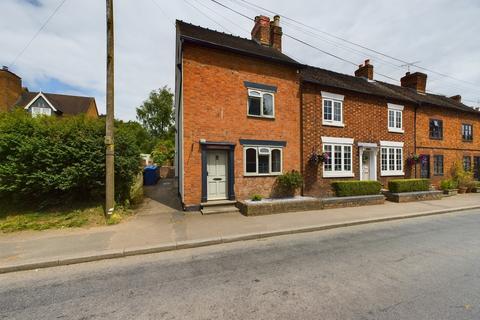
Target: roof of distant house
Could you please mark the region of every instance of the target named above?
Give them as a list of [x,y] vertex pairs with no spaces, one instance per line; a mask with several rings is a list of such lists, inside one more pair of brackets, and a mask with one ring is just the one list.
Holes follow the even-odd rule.
[[[92,101],[95,102],[95,99],[92,97],[78,96],[58,94],[46,93],[41,92],[53,106],[55,109],[59,110],[62,114],[71,115],[75,115],[83,113],[86,113]],[[21,95],[15,106],[22,107],[26,106],[35,98],[36,98],[39,92],[34,92],[24,91]]]
[[278,50],[271,47],[262,45],[255,41],[250,39],[244,38],[198,26],[178,20],[176,22],[178,32],[181,39],[207,46],[225,49],[247,55],[254,56],[283,63],[292,64],[300,66],[301,64]]

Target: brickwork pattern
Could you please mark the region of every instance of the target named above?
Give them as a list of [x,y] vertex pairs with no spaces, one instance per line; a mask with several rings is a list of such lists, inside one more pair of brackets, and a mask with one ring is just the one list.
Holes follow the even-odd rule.
[[[471,156],[472,167],[474,162],[473,157],[480,157],[480,116],[470,113],[430,106],[422,106],[417,109],[417,131],[416,135],[417,145],[416,153],[422,155],[430,155],[430,177],[434,185],[438,186],[442,179],[450,178],[455,162],[463,163],[463,156]],[[443,120],[443,139],[439,140],[429,138],[429,125],[430,119]],[[444,155],[444,175],[434,175],[434,155]],[[461,132],[462,124],[471,124],[473,127],[473,141],[463,141]],[[416,176],[420,178],[420,165],[416,164]]]
[[[306,83],[302,85],[302,127],[303,160],[302,167],[305,179],[304,194],[323,197],[332,195],[331,181],[359,179],[360,175],[360,164],[358,142],[367,142],[379,144],[380,140],[404,142],[404,160],[414,152],[414,106],[396,101],[389,101],[385,99],[337,89],[323,87],[315,84]],[[322,149],[321,136],[355,138],[352,153],[352,162],[355,178],[323,178],[322,165],[312,166],[308,162],[310,155],[315,148],[320,153]],[[322,125],[322,102],[321,91],[344,95],[343,114],[345,127],[335,127]],[[387,103],[396,103],[404,106],[403,117],[403,125],[404,133],[393,133],[388,131],[388,110]],[[377,155],[377,178],[385,187],[390,178],[380,176],[380,150]],[[403,169],[407,178],[412,174],[405,164]],[[402,178],[397,176],[391,178]]]
[[[283,171],[300,170],[300,110],[299,77],[297,71],[294,67],[277,64],[254,58],[185,43],[183,57],[183,101],[184,123],[184,205],[200,204],[201,198],[201,152],[200,139],[211,141],[226,141],[235,143],[235,183],[234,187],[237,199],[248,199],[255,193],[268,197],[272,194],[276,177],[244,177],[243,148],[239,143],[239,139],[279,140],[288,142],[283,152]],[[247,81],[276,86],[275,103],[275,119],[264,119],[247,116],[247,91],[243,81]]]

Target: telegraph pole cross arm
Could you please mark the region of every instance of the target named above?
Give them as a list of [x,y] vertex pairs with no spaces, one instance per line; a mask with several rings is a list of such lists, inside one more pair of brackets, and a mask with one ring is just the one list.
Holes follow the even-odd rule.
[[113,0],[106,0],[106,13],[107,35],[107,58],[106,81],[106,124],[105,133],[106,161],[106,178],[105,183],[106,189],[105,208],[105,212],[107,216],[112,214],[115,206],[114,193],[114,32],[113,9]]

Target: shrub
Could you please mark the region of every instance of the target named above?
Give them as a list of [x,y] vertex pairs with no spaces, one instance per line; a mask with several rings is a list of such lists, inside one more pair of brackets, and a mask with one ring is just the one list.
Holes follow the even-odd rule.
[[332,187],[338,197],[350,196],[371,195],[375,195],[380,193],[381,187],[380,182],[376,181],[362,181],[354,180],[352,181],[340,181],[332,182]]
[[456,189],[457,187],[457,182],[451,179],[444,179],[446,180],[442,180],[440,184],[440,188],[443,190],[449,190]]
[[302,186],[303,182],[303,178],[300,172],[296,171],[297,170],[293,170],[277,177],[277,183],[281,190],[283,192],[289,195],[290,195],[294,194],[296,190]]
[[430,179],[398,179],[396,180],[390,180],[388,184],[388,188],[390,192],[395,193],[409,192],[422,191],[428,191],[430,187]]
[[456,162],[453,167],[453,171],[452,178],[457,184],[459,188],[468,188],[474,180],[472,171],[466,171],[463,166],[463,165],[457,162]]
[[[4,201],[31,202],[37,202],[46,205],[65,202],[74,199],[89,200],[102,198],[104,194],[105,164],[105,155],[104,134],[105,123],[104,119],[89,119],[83,116],[67,117],[58,118],[54,117],[45,117],[33,118],[28,114],[22,111],[0,114],[0,200]],[[129,198],[130,189],[136,175],[139,171],[139,149],[136,145],[134,136],[127,126],[117,123],[115,130],[115,193],[117,202],[123,202]]]
[[162,165],[166,165],[171,166],[173,163],[174,158],[175,154],[175,148],[174,141],[171,139],[166,139],[158,142],[158,144],[157,144],[152,152],[152,156],[153,162],[161,166]]
[[251,198],[252,201],[261,201],[263,198],[263,196],[259,194],[254,194]]

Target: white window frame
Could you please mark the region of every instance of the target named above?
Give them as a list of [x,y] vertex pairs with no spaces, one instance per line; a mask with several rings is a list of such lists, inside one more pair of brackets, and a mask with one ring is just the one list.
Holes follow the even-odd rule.
[[[243,145],[243,158],[244,176],[277,176],[283,174],[283,147],[275,146],[270,146],[248,145]],[[259,159],[259,149],[265,149],[269,149],[269,173],[258,173]],[[247,172],[247,161],[246,153],[248,149],[256,149],[256,172]],[[272,153],[275,149],[280,151],[280,172],[272,172]]]
[[[403,142],[387,141],[380,141],[380,170],[381,176],[404,176],[404,156],[403,148],[404,144]],[[391,170],[389,163],[390,157],[390,153],[393,149],[394,170]],[[383,168],[383,155],[384,149],[386,152],[386,164],[387,168],[385,171]],[[397,165],[399,160],[401,165],[401,170],[399,170]],[[400,150],[400,159],[398,159],[398,154],[397,150]]]
[[[344,127],[344,119],[343,112],[344,114],[343,106],[344,96],[339,94],[329,93],[330,92],[321,91],[322,101],[322,124],[328,126]],[[331,105],[332,111],[332,116],[330,120],[326,119],[325,118],[325,101],[330,101],[332,106]],[[340,105],[340,120],[334,120],[335,118],[335,103],[339,103]]]
[[[403,113],[404,107],[405,106],[388,103],[387,106],[388,107],[387,120],[388,131],[391,132],[400,133],[404,133],[403,124]],[[390,117],[391,111],[393,114],[393,126],[394,127],[390,126]],[[400,114],[400,128],[396,125],[398,124],[397,119],[397,115]]]
[[[275,118],[275,92],[270,91],[266,90],[256,89],[250,89],[250,88],[246,91],[248,92],[247,101],[247,115],[250,117],[268,118],[272,119]],[[252,92],[257,92],[260,96],[260,115],[250,114],[249,111],[249,96],[250,98]],[[263,112],[263,103],[264,95],[271,95],[272,97],[272,115],[264,115]]]
[[[325,153],[325,146],[331,146],[331,152],[330,163],[332,170],[327,172],[325,169],[325,163],[323,163],[322,170],[324,179],[325,178],[354,177],[353,168],[353,147],[354,139],[350,138],[326,137],[321,137],[322,141],[322,149]],[[342,170],[338,171],[335,170],[335,147],[341,147],[341,166]],[[345,170],[345,147],[350,147],[350,170]]]
[[31,113],[32,117],[43,116],[51,116],[52,110],[51,108],[37,107],[31,107]]

